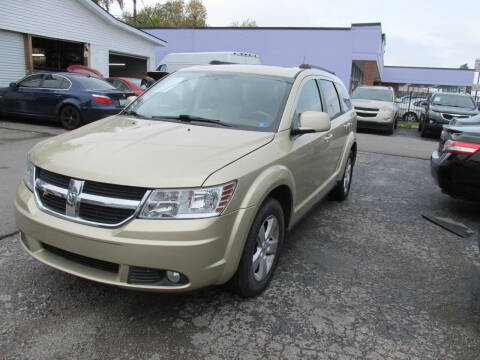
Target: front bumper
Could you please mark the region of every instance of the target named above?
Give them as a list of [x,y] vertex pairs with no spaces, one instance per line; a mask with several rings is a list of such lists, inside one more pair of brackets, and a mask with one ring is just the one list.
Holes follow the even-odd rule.
[[393,119],[388,121],[377,121],[367,120],[357,116],[357,128],[360,129],[384,130],[389,130],[392,128],[393,124]]
[[[236,270],[246,238],[255,214],[255,208],[242,209],[216,218],[180,220],[153,220],[135,219],[119,228],[111,229],[79,224],[47,214],[39,209],[32,194],[23,183],[18,188],[15,203],[15,213],[18,226],[22,233],[22,244],[27,252],[36,259],[55,268],[80,277],[108,284],[129,288],[153,291],[176,292],[191,290],[228,281]],[[178,285],[160,285],[138,284],[129,282],[129,271],[134,267],[157,269],[175,271],[184,275],[188,280],[186,284]],[[108,271],[77,261],[71,257],[47,250],[48,246],[89,259],[118,264],[117,271]]]

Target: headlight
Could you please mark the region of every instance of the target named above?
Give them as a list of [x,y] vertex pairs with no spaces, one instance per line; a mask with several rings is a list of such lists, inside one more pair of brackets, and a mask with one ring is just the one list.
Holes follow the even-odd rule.
[[25,169],[24,179],[23,180],[26,186],[29,190],[33,192],[34,190],[34,166],[32,162],[31,162],[29,158],[27,158]]
[[389,107],[383,107],[379,109],[383,112],[390,113],[394,112],[393,111],[393,108]]
[[139,215],[139,218],[150,219],[162,219],[175,218],[180,219],[213,217],[221,215],[232,197],[236,186],[236,181],[213,187],[209,187],[185,189],[163,189],[153,190],[144,205]]

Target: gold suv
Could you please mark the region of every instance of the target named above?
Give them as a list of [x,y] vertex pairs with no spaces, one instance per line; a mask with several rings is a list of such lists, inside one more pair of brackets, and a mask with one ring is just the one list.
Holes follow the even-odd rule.
[[258,295],[266,288],[276,267],[286,232],[318,201],[327,194],[340,201],[348,197],[356,154],[356,116],[344,85],[334,74],[308,65],[292,68],[250,65],[212,65],[185,68],[163,79],[133,102],[121,113],[37,144],[29,153],[24,180],[19,186],[15,201],[16,217],[23,247],[33,257],[55,268],[84,278],[127,288],[155,291],[178,292],[229,282],[233,290],[245,297]]

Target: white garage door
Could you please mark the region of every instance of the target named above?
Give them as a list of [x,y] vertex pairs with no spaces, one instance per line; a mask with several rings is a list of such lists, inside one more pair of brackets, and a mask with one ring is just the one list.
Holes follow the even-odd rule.
[[17,81],[21,78],[26,75],[24,40],[24,34],[0,30],[0,50],[1,54],[0,59],[0,87],[4,87],[9,85],[9,83]]

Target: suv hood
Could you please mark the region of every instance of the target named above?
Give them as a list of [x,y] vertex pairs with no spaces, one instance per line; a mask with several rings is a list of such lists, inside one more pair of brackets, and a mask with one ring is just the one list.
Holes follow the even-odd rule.
[[156,188],[191,187],[201,186],[210,174],[271,141],[274,137],[274,133],[248,131],[208,126],[200,126],[173,122],[146,120],[121,116],[113,116],[37,144],[30,153],[30,160],[37,166],[53,172],[76,178],[115,184]]
[[470,108],[470,109],[466,108],[447,106],[442,106],[431,104],[429,109],[439,112],[452,114],[467,115],[473,115],[471,116],[478,114],[479,112],[478,110],[474,108]]
[[384,108],[388,107],[393,109],[395,103],[391,102],[381,101],[377,100],[359,99],[352,99],[352,101],[353,105],[358,107],[373,108],[377,109]]

